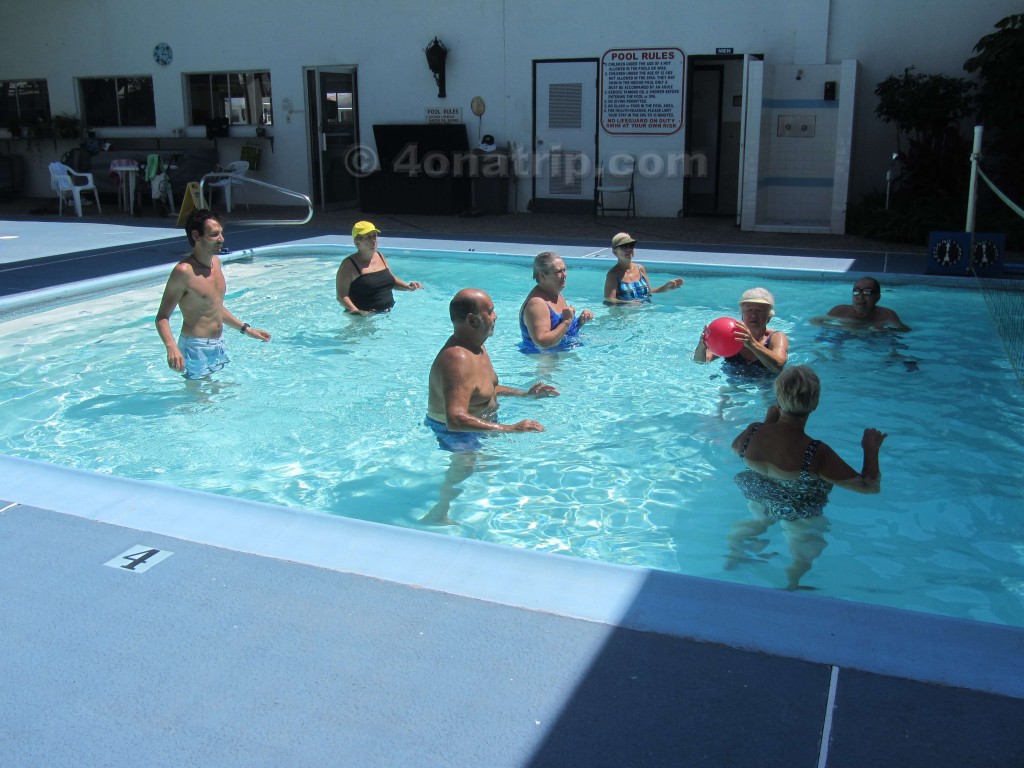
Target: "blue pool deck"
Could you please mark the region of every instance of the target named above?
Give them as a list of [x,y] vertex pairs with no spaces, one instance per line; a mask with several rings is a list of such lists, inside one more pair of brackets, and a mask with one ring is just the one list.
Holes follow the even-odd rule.
[[[1024,766],[1024,630],[588,561],[244,501],[0,456],[0,708],[0,766],[325,766],[466,767],[659,766],[958,767]],[[143,267],[166,269],[185,251],[181,230],[81,224],[0,222],[1,294],[55,295],[65,283]],[[920,261],[898,254],[757,254],[757,262],[727,249],[707,249],[694,259],[709,267],[742,264],[751,269],[799,268],[814,274],[919,274]],[[328,233],[282,227],[234,231],[227,227],[232,251],[300,238],[344,241]],[[518,244],[436,240],[437,249],[517,252]],[[600,259],[601,247],[578,241],[559,246],[563,256]],[[670,250],[644,250],[645,263],[674,258]],[[381,249],[424,243],[389,235]]]

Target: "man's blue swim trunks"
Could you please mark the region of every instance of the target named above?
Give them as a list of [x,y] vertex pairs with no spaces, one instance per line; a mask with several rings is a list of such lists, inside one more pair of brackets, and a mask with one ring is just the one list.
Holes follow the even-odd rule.
[[445,450],[455,453],[477,451],[482,447],[483,437],[481,433],[473,432],[461,432],[449,430],[446,424],[427,416],[424,422],[434,432],[440,447]]
[[214,338],[203,338],[180,335],[178,339],[178,346],[184,358],[185,366],[184,377],[191,380],[204,377],[223,368],[230,361],[226,351],[226,345],[222,337]]

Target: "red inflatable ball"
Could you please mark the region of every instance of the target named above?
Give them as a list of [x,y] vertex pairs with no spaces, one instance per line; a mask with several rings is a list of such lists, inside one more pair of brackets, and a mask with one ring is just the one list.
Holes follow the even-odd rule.
[[722,357],[729,357],[738,353],[744,345],[734,337],[734,330],[737,323],[733,318],[722,317],[713,321],[708,325],[705,337],[706,346],[716,355]]

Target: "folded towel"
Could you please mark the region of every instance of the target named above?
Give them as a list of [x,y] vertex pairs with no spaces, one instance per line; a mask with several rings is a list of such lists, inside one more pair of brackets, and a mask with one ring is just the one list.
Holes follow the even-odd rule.
[[150,181],[155,177],[156,177],[160,170],[160,157],[156,154],[149,154],[147,158],[145,177],[145,181]]

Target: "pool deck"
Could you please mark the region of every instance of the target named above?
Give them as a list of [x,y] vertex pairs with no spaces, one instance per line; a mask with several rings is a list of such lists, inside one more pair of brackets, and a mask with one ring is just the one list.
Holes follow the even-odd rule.
[[[0,766],[111,765],[127,761],[157,766],[730,766],[1016,766],[1024,763],[1024,630],[582,560],[276,507],[0,456],[0,610],[6,630],[0,634]],[[179,230],[83,220],[77,223],[1,221],[0,295],[59,291],[64,283],[142,268],[165,270],[186,250]],[[753,271],[797,266],[810,274],[920,274],[920,254],[883,250],[753,248],[710,244],[692,246],[707,267],[741,263]],[[382,251],[435,237],[478,252],[500,242],[505,253],[539,239],[490,233],[481,218],[478,236],[387,227]],[[337,228],[253,228],[228,223],[228,245],[236,254],[269,242],[337,238]],[[605,240],[586,235],[545,240],[569,258],[601,258]],[[677,246],[668,241],[641,257],[650,263]],[[740,254],[758,253],[757,267]]]

